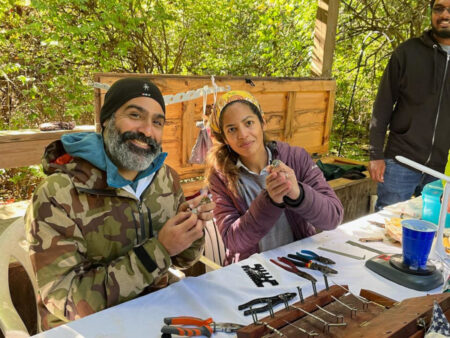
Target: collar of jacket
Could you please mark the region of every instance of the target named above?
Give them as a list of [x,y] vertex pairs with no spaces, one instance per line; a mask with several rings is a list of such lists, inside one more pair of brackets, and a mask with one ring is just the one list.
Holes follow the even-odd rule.
[[[55,163],[56,159],[66,154],[66,152],[61,141],[57,140],[48,145],[43,156],[42,161],[44,172],[48,175],[59,173],[63,173],[71,177],[76,190],[96,195],[111,196],[121,196],[135,198],[135,196],[125,190],[114,187],[108,184],[107,179],[107,172],[97,167],[88,161],[80,157],[73,157],[69,162],[62,164]],[[157,169],[159,170],[162,167],[163,163]],[[140,179],[138,176],[136,179]]]
[[420,39],[425,46],[436,49],[446,55],[447,55],[446,51],[443,50],[439,43],[435,38],[431,29],[424,31]]
[[148,168],[138,173],[138,174],[134,181],[127,180],[120,175],[116,166],[106,154],[102,135],[95,133],[70,133],[62,136],[61,140],[64,148],[67,153],[72,156],[81,158],[89,162],[97,168],[106,172],[108,186],[116,188],[121,188],[125,186],[130,185],[139,180],[150,175],[158,170],[162,166],[167,155],[167,153],[160,153],[154,160]]

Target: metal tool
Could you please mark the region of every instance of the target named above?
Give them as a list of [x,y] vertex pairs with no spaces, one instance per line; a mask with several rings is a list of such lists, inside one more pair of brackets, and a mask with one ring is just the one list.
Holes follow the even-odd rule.
[[333,281],[332,281],[334,285],[335,285],[341,288],[352,295],[353,296],[357,299],[363,303],[363,310],[367,310],[369,305],[370,301],[369,301],[365,298],[361,296],[359,296],[353,293],[348,289],[344,287],[343,286],[338,284]]
[[334,274],[339,273],[335,270],[327,266],[316,263],[309,260],[309,261],[300,255],[296,254],[297,255],[289,254],[288,253],[288,258],[291,262],[297,266],[298,266],[320,271],[325,274],[329,273]]
[[309,332],[304,329],[289,322],[290,321],[282,320],[287,324],[295,328],[303,333],[308,335],[308,337],[314,336],[318,336],[319,334],[313,331],[311,331]]
[[271,163],[271,167],[272,165],[275,169],[277,167],[282,163],[281,160],[277,159],[274,159]]
[[[269,301],[272,307],[290,300],[296,297],[296,293],[284,293],[271,297],[263,297],[254,299],[246,303],[242,304],[238,306],[238,310],[241,310],[252,307],[253,310],[245,310],[244,313],[245,316],[249,315],[253,312],[256,313],[260,313],[265,312],[269,310]],[[267,305],[257,308],[253,308],[253,305],[257,304],[265,304]]]
[[385,254],[385,252],[369,247],[360,243],[355,242],[353,241],[349,240],[345,243],[347,243],[354,246],[370,251],[379,254]]
[[347,257],[359,260],[365,260],[365,255],[362,257],[350,254],[327,248],[322,247],[318,247],[318,249],[329,252],[333,253]]
[[298,253],[297,251],[297,255],[304,256],[305,256],[311,260],[315,260],[321,263],[326,264],[334,264],[336,263],[332,260],[326,257],[321,256],[312,251],[308,250],[301,250],[301,253]]
[[[232,333],[237,331],[244,326],[239,324],[231,323],[218,323],[214,322],[212,318],[203,319],[194,317],[184,316],[178,317],[170,317],[164,318],[164,322],[166,325],[161,328],[161,332],[165,334],[175,334],[181,336],[202,336],[211,337],[212,333],[219,332]],[[187,325],[191,327],[183,327]]]
[[[312,282],[314,286],[317,281],[316,278],[315,278],[311,275],[305,272],[300,270],[290,261],[287,258],[283,257],[278,257],[278,262],[272,259],[270,259],[271,262],[277,265],[285,270],[295,274]],[[281,264],[280,262],[287,264],[285,265]]]
[[373,220],[368,220],[368,224],[369,223],[376,226],[381,228],[385,228],[385,224],[381,222],[371,221]]
[[354,307],[350,306],[347,304],[338,299],[332,295],[331,294],[331,298],[343,306],[351,311],[351,313],[350,317],[353,318],[353,315],[354,313],[356,317],[356,315],[358,309]]
[[383,240],[383,238],[381,237],[365,237],[357,239],[361,242],[382,242]]

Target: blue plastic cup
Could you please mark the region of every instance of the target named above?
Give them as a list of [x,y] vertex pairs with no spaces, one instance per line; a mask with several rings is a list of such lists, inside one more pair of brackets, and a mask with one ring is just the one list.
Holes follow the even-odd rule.
[[437,230],[437,226],[430,222],[422,220],[413,219],[401,220],[402,228],[402,237],[403,259],[403,263],[411,269],[413,270],[426,269],[427,261],[431,248],[435,233]]

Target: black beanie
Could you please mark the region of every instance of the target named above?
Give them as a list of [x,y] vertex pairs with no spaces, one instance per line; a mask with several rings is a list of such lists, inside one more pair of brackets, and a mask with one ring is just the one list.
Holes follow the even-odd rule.
[[105,96],[105,100],[100,113],[100,120],[103,130],[103,123],[109,118],[124,104],[131,99],[142,96],[151,98],[157,101],[160,105],[165,114],[165,103],[161,92],[157,86],[148,79],[144,78],[128,77],[130,78],[124,78],[117,81],[110,87]]

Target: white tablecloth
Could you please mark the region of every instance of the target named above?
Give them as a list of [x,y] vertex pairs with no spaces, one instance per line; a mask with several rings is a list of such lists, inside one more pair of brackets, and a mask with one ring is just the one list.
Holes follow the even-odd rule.
[[[256,254],[243,261],[197,277],[190,277],[159,291],[105,310],[84,318],[37,335],[41,337],[156,337],[161,337],[160,330],[163,324],[163,318],[173,316],[192,316],[204,318],[212,317],[216,322],[234,322],[246,325],[252,323],[251,316],[244,316],[242,311],[237,310],[238,305],[258,297],[267,297],[286,292],[296,292],[296,286],[302,287],[304,298],[313,294],[311,283],[274,265],[267,260],[305,249],[313,250],[321,255],[331,258],[338,264],[331,266],[340,272],[330,277],[330,283],[348,284],[351,291],[358,294],[361,288],[368,289],[397,300],[441,292],[441,288],[426,292],[420,292],[400,286],[374,273],[364,266],[365,260],[357,260],[316,249],[321,246],[370,258],[377,254],[345,243],[349,239],[356,241],[361,237],[372,237],[377,234],[382,234],[383,230],[369,223],[368,220],[383,222],[384,218],[382,213],[369,215],[340,226],[335,230],[321,233],[309,238],[260,254]],[[260,288],[255,285],[244,272],[241,265],[252,265],[261,263],[266,269],[279,283],[276,287],[264,282],[264,287]],[[387,242],[374,242],[365,245],[390,253],[401,253],[401,248],[394,246]],[[306,270],[318,279],[317,289],[322,290],[325,286],[321,272]],[[229,334],[218,333],[213,337],[233,337]],[[278,305],[275,310],[281,309],[284,305]],[[299,301],[298,296],[292,301]]]

